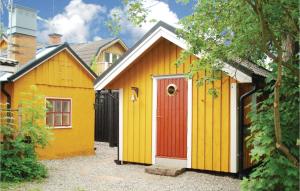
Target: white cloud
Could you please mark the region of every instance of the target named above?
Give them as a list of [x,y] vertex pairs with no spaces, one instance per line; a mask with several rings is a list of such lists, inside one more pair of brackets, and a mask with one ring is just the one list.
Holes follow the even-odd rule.
[[94,36],[93,39],[93,41],[97,41],[103,39],[99,36]]
[[92,36],[91,31],[98,31],[93,28],[92,30],[91,24],[99,19],[101,13],[105,13],[106,11],[105,7],[101,6],[102,5],[90,4],[86,3],[81,0],[71,0],[69,4],[65,8],[63,12],[54,16],[54,17],[49,19],[47,23],[44,23],[41,31],[39,35],[42,41],[43,40],[47,39],[48,34],[53,32],[58,33],[63,35],[63,40],[70,42],[86,42]]
[[160,21],[160,20],[176,27],[179,20],[179,19],[175,12],[172,11],[167,3],[157,0],[144,0],[143,3],[143,7],[147,9],[149,11],[147,17],[147,22],[142,24],[142,26],[140,27],[133,26],[126,18],[126,14],[125,14],[128,8],[127,7],[123,7],[122,9],[115,8],[110,11],[110,15],[112,15],[114,11],[116,11],[120,13],[122,19],[124,20],[121,20],[121,33],[125,34],[129,34],[133,41],[137,40],[148,31],[157,23],[155,22],[151,22],[151,20]]

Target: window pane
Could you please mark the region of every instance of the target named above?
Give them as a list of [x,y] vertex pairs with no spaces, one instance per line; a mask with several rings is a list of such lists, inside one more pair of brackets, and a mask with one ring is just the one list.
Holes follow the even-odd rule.
[[54,114],[52,113],[48,113],[46,117],[46,124],[47,126],[52,127],[54,126]]
[[47,111],[49,112],[53,112],[54,111],[53,106],[54,108],[53,101],[48,99],[47,100]]
[[56,113],[54,119],[54,125],[57,126],[62,126],[62,114],[60,113]]
[[62,112],[70,112],[70,101],[62,101]]
[[110,53],[105,53],[105,62],[110,62]]
[[112,59],[112,63],[116,63],[115,62],[118,58],[116,54],[113,54]]
[[70,117],[69,113],[63,113],[62,116],[62,125],[66,126],[70,126]]
[[55,112],[61,112],[61,101],[59,100],[55,100],[54,104],[55,102],[55,107],[54,108]]

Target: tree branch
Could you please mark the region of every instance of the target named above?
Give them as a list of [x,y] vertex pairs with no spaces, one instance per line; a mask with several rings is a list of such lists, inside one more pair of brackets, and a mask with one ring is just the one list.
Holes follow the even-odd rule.
[[276,148],[280,151],[286,156],[288,160],[292,162],[292,164],[296,166],[297,167],[299,166],[299,162],[298,162],[297,158],[292,155],[289,150],[282,142],[282,136],[280,118],[279,104],[280,102],[280,90],[282,78],[282,55],[283,57],[282,51],[279,51],[278,58],[279,58],[278,63],[278,68],[277,79],[275,84],[274,93],[274,105],[273,103],[274,109],[274,125],[276,144]]
[[276,143],[276,148],[284,154],[288,159],[289,160],[290,160],[295,167],[299,167],[299,162],[296,157],[291,154],[289,150],[286,146],[282,144]]
[[[282,48],[280,44],[276,38],[274,34],[271,30],[268,22],[264,17],[262,10],[262,6],[260,2],[253,4],[251,1],[252,0],[245,0],[252,8],[253,10],[257,15],[260,21],[261,26],[262,34],[261,34],[263,42],[263,47],[261,47],[264,53],[273,60],[274,60],[275,63],[279,61],[278,60],[279,58],[268,49],[267,44],[270,36],[270,38],[274,43],[274,45],[277,50],[278,51],[282,51]],[[289,64],[286,62],[282,62],[282,66],[283,66],[289,69],[293,75],[299,79],[300,77],[300,73],[299,69],[290,64]]]
[[293,19],[290,13],[286,7],[284,5],[283,8],[287,15],[287,17],[291,22],[293,26],[293,27],[298,34],[300,31],[299,30],[299,26],[297,22]]

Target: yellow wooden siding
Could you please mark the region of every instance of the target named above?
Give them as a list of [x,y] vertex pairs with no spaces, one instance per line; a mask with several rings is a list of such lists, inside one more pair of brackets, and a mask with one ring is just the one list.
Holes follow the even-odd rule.
[[0,51],[3,51],[7,49],[8,45],[8,43],[3,39],[1,40],[0,41]]
[[53,139],[45,149],[38,149],[38,154],[41,159],[47,159],[60,158],[78,155],[87,155],[94,154],[94,111],[93,106],[94,100],[93,79],[67,51],[63,51],[28,73],[13,83],[12,100],[12,108],[17,108],[19,102],[22,98],[22,92],[29,91],[31,85],[36,85],[40,93],[46,97],[67,98],[71,98],[72,100],[71,112],[72,128],[57,129],[53,129]]
[[[180,48],[167,40],[161,39],[132,64],[130,68],[127,69],[121,74],[111,83],[106,87],[113,89],[123,88],[124,92],[123,105],[123,160],[126,161],[151,164],[152,148],[152,80],[152,76],[160,75],[181,74],[185,73],[189,71],[189,66],[194,57],[188,58],[182,66],[176,67],[175,62],[181,52]],[[203,70],[193,77],[193,97],[192,124],[192,168],[197,169],[211,170],[229,172],[229,158],[230,154],[229,145],[229,122],[230,116],[229,112],[230,78],[223,73],[221,79],[213,84],[207,84],[200,86],[196,86],[196,80],[205,76],[205,72]],[[139,88],[139,95],[137,101],[133,102],[130,99],[132,86]],[[208,89],[213,86],[219,90],[219,96],[214,98],[208,93]]]

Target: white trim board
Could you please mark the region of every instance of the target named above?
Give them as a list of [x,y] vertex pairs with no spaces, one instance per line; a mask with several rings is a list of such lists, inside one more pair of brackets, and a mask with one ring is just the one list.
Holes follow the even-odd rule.
[[192,98],[192,87],[193,87],[192,83],[192,79],[188,79],[188,92],[187,99],[188,97],[187,104],[187,157],[187,168],[191,168],[192,152],[191,153],[192,147]]
[[[106,75],[101,78],[99,82],[94,85],[94,89],[96,90],[100,90],[104,88],[109,83],[114,79],[131,64],[140,56],[150,47],[162,37],[175,44],[181,48],[186,50],[188,46],[185,40],[178,38],[176,34],[172,32],[161,26],[160,26],[153,32],[127,55],[113,68]],[[228,74],[231,77],[242,83],[248,83],[252,82],[252,77],[233,67],[228,65],[229,64],[225,64],[224,68],[222,70]],[[194,55],[199,58],[200,58],[200,55]]]
[[[156,119],[157,111],[157,80],[164,79],[182,78],[186,78],[186,76],[184,75],[170,75],[166,76],[159,76],[153,77],[153,85],[152,112],[152,164],[156,164],[156,152],[157,138],[156,140],[157,134],[157,123]],[[187,155],[186,166],[187,168],[191,168],[191,160],[192,156],[191,152],[192,148],[192,79],[188,79],[188,84],[187,107]]]
[[24,73],[13,80],[12,81],[14,82],[22,77],[33,70],[39,66],[52,58],[58,54],[65,50],[67,50],[68,53],[82,66],[93,78],[94,80],[95,78],[96,77],[92,74],[90,72],[83,64],[83,63],[76,58],[73,54],[74,53],[70,52],[68,48],[66,47],[62,49],[54,54],[53,54],[44,60],[42,61],[38,64],[29,70],[25,72]]
[[238,107],[238,102],[237,87],[237,83],[231,83],[230,88],[230,172],[233,173],[237,173],[238,171]]
[[156,118],[157,114],[157,80],[158,80],[157,78],[153,78],[153,86],[152,93],[153,91],[152,104],[152,164],[155,164],[156,162],[156,145],[157,141],[156,137],[157,133],[157,122]]
[[17,66],[10,66],[0,65],[0,71],[3,72],[15,72],[17,70]]

